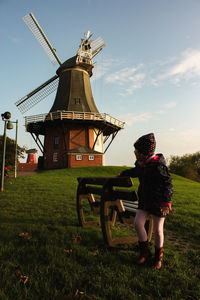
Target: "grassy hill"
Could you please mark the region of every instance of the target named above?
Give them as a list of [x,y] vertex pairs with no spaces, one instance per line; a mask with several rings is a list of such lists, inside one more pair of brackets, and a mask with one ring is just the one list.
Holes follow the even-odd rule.
[[[121,300],[148,299],[200,299],[200,239],[200,211],[199,207],[200,193],[200,184],[196,182],[177,176],[173,175],[174,192],[173,203],[176,213],[166,218],[165,234],[164,264],[160,271],[152,270],[151,265],[137,266],[134,262],[138,254],[137,245],[111,249],[105,246],[100,228],[82,228],[78,226],[76,210],[76,199],[77,177],[86,176],[116,176],[124,167],[91,167],[89,168],[81,168],[46,171],[33,175],[9,179],[6,183],[4,192],[0,194],[0,299],[49,299],[94,299],[117,299]],[[79,244],[73,239],[77,236],[81,236],[82,240]],[[139,183],[134,178],[135,189]],[[152,251],[154,246],[152,242]]]

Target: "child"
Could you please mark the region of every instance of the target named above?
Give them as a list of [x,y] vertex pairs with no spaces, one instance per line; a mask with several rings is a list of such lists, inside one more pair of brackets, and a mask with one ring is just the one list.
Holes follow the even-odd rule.
[[156,141],[153,133],[150,133],[141,137],[134,143],[135,151],[134,151],[136,158],[135,168],[123,171],[119,176],[123,176],[138,177],[140,183],[138,189],[139,204],[136,213],[134,224],[138,237],[139,243],[140,255],[136,262],[140,264],[144,263],[151,255],[149,248],[145,226],[146,219],[150,213],[153,217],[154,229],[155,251],[155,260],[154,267],[159,270],[162,266],[163,249],[164,237],[164,233],[163,233],[165,217],[171,211],[171,197],[173,193],[172,180],[167,168],[163,154],[155,154]]
[[8,170],[8,169],[5,165],[4,171],[4,175],[5,177],[9,177]]

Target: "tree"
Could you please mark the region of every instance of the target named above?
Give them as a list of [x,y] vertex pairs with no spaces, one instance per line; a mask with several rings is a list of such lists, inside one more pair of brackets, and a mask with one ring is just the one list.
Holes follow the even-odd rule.
[[181,156],[171,156],[170,158],[169,167],[169,171],[178,175],[200,182],[200,152],[197,152],[193,154],[186,154],[180,157]]
[[[11,167],[13,167],[15,163],[15,141],[12,139],[8,137],[6,139],[6,154],[5,165]],[[20,147],[18,144],[17,147],[17,157],[18,163],[20,158],[24,158],[25,157],[24,154],[26,150],[25,147]],[[3,145],[3,137],[4,136],[0,135],[0,164],[2,163],[2,159]]]

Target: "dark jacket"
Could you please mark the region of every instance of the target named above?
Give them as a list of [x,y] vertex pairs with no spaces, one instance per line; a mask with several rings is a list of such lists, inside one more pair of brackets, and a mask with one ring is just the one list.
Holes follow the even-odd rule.
[[164,206],[171,207],[171,197],[173,193],[172,179],[168,171],[164,157],[162,154],[157,154],[149,160],[147,160],[144,164],[140,164],[137,160],[135,164],[135,168],[123,171],[120,176],[138,177],[140,183],[138,188],[138,192],[139,204],[137,208],[147,210],[148,212],[160,217],[162,217],[162,214],[160,208]]

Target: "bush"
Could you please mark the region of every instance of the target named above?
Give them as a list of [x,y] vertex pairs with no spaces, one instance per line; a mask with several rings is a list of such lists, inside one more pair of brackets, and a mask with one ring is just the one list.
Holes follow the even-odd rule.
[[170,157],[169,170],[170,172],[196,181],[200,182],[200,152],[197,152],[193,154],[186,154],[180,157],[181,156],[172,156]]
[[[13,167],[15,163],[15,141],[12,139],[8,137],[6,139],[6,160],[5,162],[6,166]],[[17,158],[19,161],[19,158],[24,158],[24,154],[26,149],[23,147],[19,147],[21,146],[17,145]],[[3,145],[3,136],[0,136],[0,164],[2,163],[2,159]]]

